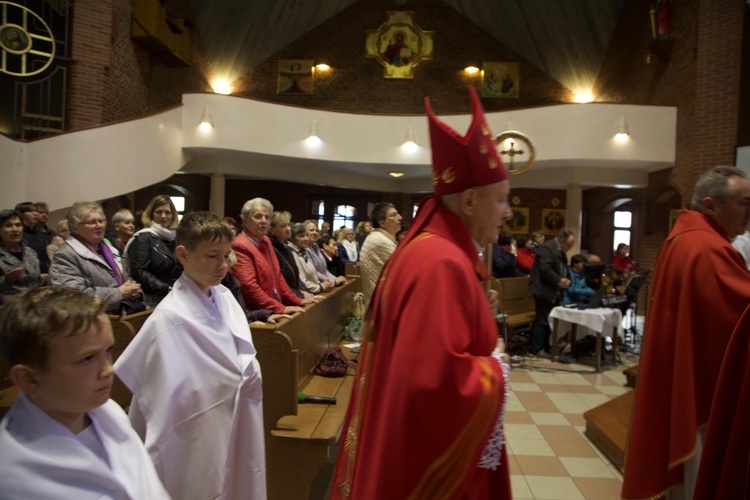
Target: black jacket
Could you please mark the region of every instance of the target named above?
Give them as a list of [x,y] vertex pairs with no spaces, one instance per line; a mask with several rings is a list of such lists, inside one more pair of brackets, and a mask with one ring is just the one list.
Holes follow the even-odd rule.
[[129,260],[130,276],[141,285],[145,294],[159,296],[166,296],[170,288],[182,273],[182,267],[179,263],[174,253],[175,246],[174,242],[165,241],[151,233],[145,232],[135,236],[127,251],[127,256]]
[[557,239],[554,238],[537,248],[536,257],[533,264],[529,280],[529,289],[535,297],[539,298],[553,304],[558,304],[562,296],[562,289],[559,288],[559,283],[562,279],[567,277],[567,256],[560,249]]
[[46,249],[47,245],[46,238],[37,227],[30,228],[24,224],[23,231],[23,242],[36,253],[39,261],[40,270],[41,274],[45,274],[49,272],[50,262]]
[[299,271],[293,256],[289,247],[282,243],[274,236],[270,234],[268,236],[274,248],[283,277],[295,295],[301,298],[303,297],[302,290],[306,290],[299,277]]

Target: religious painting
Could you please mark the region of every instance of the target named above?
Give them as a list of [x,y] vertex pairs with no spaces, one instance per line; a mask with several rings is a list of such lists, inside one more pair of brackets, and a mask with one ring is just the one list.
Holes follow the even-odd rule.
[[513,207],[512,210],[513,217],[503,224],[503,231],[504,231],[516,234],[529,234],[529,208]]
[[672,209],[670,210],[669,219],[669,228],[668,232],[671,233],[673,227],[678,217],[680,210],[681,209]]
[[314,72],[313,70],[314,60],[289,59],[279,60],[278,84],[277,94],[304,94],[309,95],[313,94],[313,86]]
[[5,50],[14,54],[21,54],[29,50],[31,46],[31,43],[29,35],[22,27],[14,24],[6,24],[0,27],[0,47]]
[[384,77],[398,79],[412,79],[414,69],[421,60],[432,58],[434,34],[430,31],[423,31],[412,19],[413,12],[392,11],[388,13],[388,20],[375,30],[366,30],[365,53],[367,58],[375,58],[384,68]]
[[519,64],[510,62],[483,62],[482,81],[482,89],[481,96],[487,98],[519,98]]
[[542,229],[544,234],[553,235],[560,234],[564,229],[566,225],[566,214],[565,210],[557,209],[542,209]]

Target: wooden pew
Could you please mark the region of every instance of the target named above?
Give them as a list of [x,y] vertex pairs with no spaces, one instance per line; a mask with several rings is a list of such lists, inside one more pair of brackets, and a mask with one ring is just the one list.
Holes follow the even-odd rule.
[[[313,481],[329,455],[331,446],[337,443],[342,428],[353,380],[353,372],[342,378],[327,378],[314,375],[314,368],[326,350],[340,345],[353,300],[353,294],[362,290],[359,279],[352,279],[349,284],[333,290],[323,302],[306,307],[306,312],[274,325],[250,325],[263,375],[264,424],[266,444],[268,499],[307,499]],[[303,392],[307,395],[337,397],[337,405],[298,404],[297,392]]]
[[358,264],[346,263],[345,266],[345,276],[348,278],[359,278],[361,275],[360,271],[359,266]]
[[507,316],[508,338],[512,337],[513,329],[523,326],[531,325],[534,322],[536,315],[533,295],[528,288],[529,277],[517,277],[511,278],[492,279],[490,283],[492,289],[498,292],[500,303],[504,312]]

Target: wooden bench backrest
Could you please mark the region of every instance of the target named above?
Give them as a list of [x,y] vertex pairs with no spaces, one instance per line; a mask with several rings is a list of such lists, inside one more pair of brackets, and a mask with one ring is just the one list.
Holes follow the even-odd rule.
[[528,311],[533,311],[535,307],[534,299],[532,294],[528,288],[528,277],[511,278],[493,279],[491,285],[493,289],[497,290],[504,313],[510,315]]
[[360,271],[359,266],[358,264],[346,263],[345,266],[345,275],[347,278],[354,277],[360,277],[361,275]]
[[[121,317],[117,316],[109,316],[113,330],[114,344],[111,350],[113,364],[118,359],[138,332],[153,311],[153,308],[143,312]],[[126,408],[131,404],[132,394],[122,382],[115,376],[110,397],[122,407]]]

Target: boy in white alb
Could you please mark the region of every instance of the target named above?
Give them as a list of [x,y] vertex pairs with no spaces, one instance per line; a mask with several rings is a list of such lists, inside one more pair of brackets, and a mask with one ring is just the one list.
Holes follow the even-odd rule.
[[29,289],[20,293],[0,310],[0,349],[10,367],[11,378],[21,391],[13,406],[0,424],[0,498],[14,500],[50,498],[67,500],[122,499],[169,499],[140,440],[122,409],[109,398],[114,373],[110,351],[114,341],[110,321],[104,313],[105,302],[72,289],[49,287]]
[[168,492],[176,499],[264,499],[266,495],[261,374],[245,313],[229,290],[220,284],[229,268],[232,235],[230,229],[215,215],[208,212],[193,212],[185,215],[177,228],[175,253],[185,270],[168,295],[157,307],[115,365],[116,374],[134,394],[129,413],[133,426],[141,437]]

